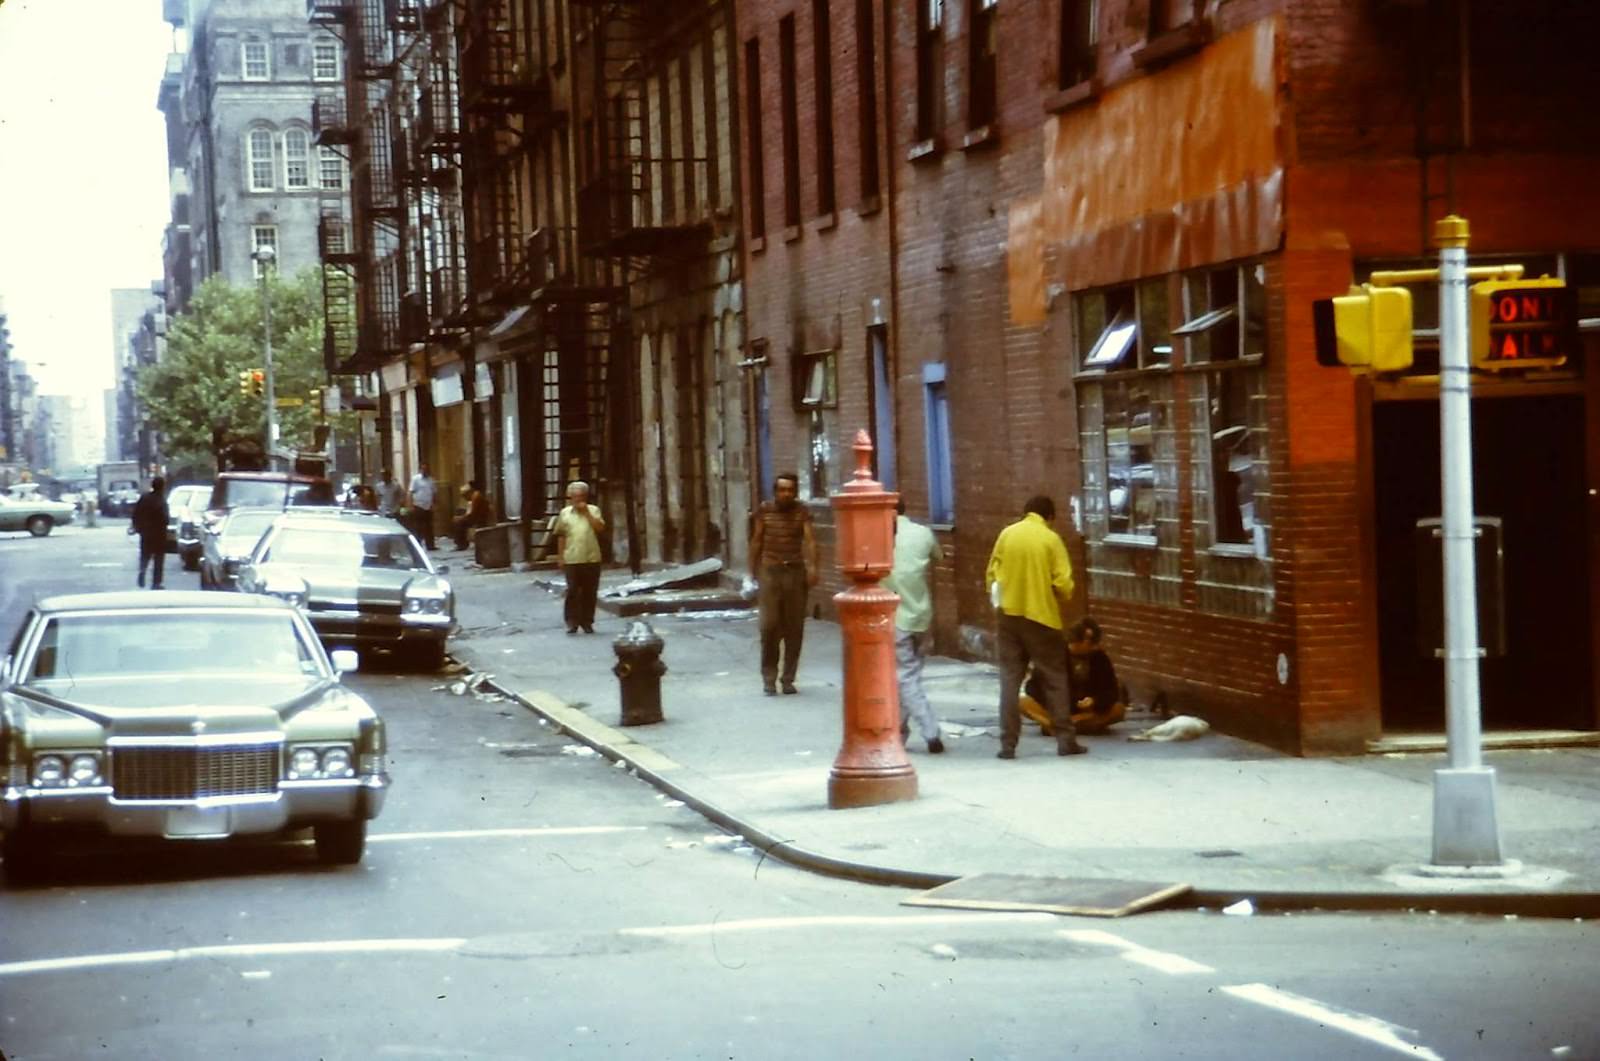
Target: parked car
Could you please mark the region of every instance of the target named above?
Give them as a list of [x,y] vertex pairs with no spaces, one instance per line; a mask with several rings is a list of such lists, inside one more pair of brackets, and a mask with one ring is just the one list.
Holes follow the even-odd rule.
[[384,724],[374,708],[340,681],[340,671],[354,666],[353,653],[328,656],[300,611],[263,597],[222,597],[191,592],[152,594],[117,592],[46,598],[30,608],[0,665],[0,775],[7,779],[0,804],[4,867],[10,883],[27,882],[49,866],[52,849],[70,833],[191,840],[312,828],[320,861],[353,864],[363,856],[367,821],[380,814],[387,790]]
[[20,491],[20,497],[11,493],[0,494],[0,531],[17,531],[26,530],[37,538],[47,536],[54,527],[72,523],[77,512],[74,505],[51,500],[39,491]]
[[178,553],[185,570],[197,570],[202,550],[200,526],[212,491],[211,484],[182,484],[171,489],[167,497],[169,514],[167,540],[167,551]]
[[200,562],[200,585],[202,589],[223,590],[235,588],[239,569],[245,563],[262,535],[283,512],[277,508],[238,508],[224,514],[217,520],[207,519],[202,526],[202,554]]
[[413,536],[396,520],[369,512],[345,510],[289,511],[276,519],[239,572],[238,586],[242,592],[271,595],[303,607],[313,627],[326,645],[393,649],[431,670],[443,664],[447,639],[456,627],[454,594],[443,567],[437,569]]
[[[232,471],[219,473],[214,482],[206,508],[208,515],[214,519],[235,508],[246,507],[285,509],[295,504],[334,504],[332,487],[324,480],[300,474],[264,471]],[[317,496],[325,490],[326,498]]]

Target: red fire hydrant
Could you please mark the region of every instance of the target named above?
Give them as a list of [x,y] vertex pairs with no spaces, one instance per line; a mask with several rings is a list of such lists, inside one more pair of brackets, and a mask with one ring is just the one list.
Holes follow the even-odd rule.
[[856,468],[852,478],[831,500],[836,513],[838,564],[855,585],[835,596],[843,640],[843,742],[829,777],[829,805],[834,808],[867,806],[916,798],[918,780],[899,737],[898,683],[894,655],[894,615],[900,598],[877,583],[892,570],[896,496],[871,477],[872,440],[863,429],[855,439]]

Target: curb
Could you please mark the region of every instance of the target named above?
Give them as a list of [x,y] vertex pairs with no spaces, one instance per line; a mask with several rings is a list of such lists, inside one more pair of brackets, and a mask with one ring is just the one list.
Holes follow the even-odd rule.
[[[625,763],[636,775],[767,855],[801,870],[857,882],[927,891],[961,878],[962,874],[907,870],[844,859],[800,847],[699,796],[665,776],[686,767],[544,691],[525,693],[507,687],[492,677],[484,684],[546,720],[557,732],[577,740],[610,761]],[[1218,910],[1247,899],[1258,911],[1395,912],[1427,912],[1567,919],[1600,918],[1600,892],[1362,892],[1343,890],[1234,890],[1197,887],[1171,901],[1141,912],[1178,909]]]

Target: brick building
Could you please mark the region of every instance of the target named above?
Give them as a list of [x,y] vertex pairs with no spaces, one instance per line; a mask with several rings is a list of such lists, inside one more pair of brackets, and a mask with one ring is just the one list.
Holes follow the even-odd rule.
[[[1436,299],[1417,287],[1418,366],[1404,379],[1365,380],[1315,364],[1311,304],[1379,267],[1431,259],[1430,221],[1453,209],[1474,222],[1473,260],[1517,260],[1576,285],[1591,317],[1600,294],[1600,212],[1581,190],[1596,151],[1596,117],[1572,102],[1600,97],[1600,76],[1584,51],[1600,20],[1587,5],[1544,3],[1535,14],[1475,0],[1354,4],[1287,0],[740,0],[737,6],[747,236],[745,264],[753,445],[762,483],[775,468],[796,467],[828,539],[826,495],[848,471],[848,438],[865,426],[880,440],[879,471],[945,544],[937,623],[943,649],[985,653],[992,621],[981,578],[993,537],[1035,491],[1055,495],[1078,572],[1080,608],[1102,620],[1122,672],[1140,700],[1159,690],[1225,729],[1310,755],[1357,751],[1384,733],[1443,727],[1439,663],[1420,655],[1415,520],[1437,514]],[[1594,376],[1578,361],[1560,368],[1475,378],[1480,513],[1504,519],[1508,653],[1483,665],[1488,727],[1595,729],[1598,480],[1600,447]]]

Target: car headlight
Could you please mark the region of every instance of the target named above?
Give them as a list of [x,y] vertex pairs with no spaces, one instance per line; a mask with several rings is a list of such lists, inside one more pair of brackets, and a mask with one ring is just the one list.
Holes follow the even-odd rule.
[[37,787],[56,787],[64,784],[67,767],[66,761],[60,755],[41,755],[36,758],[34,763],[33,782]]
[[334,747],[326,750],[322,757],[322,770],[325,777],[339,778],[353,776],[352,759],[350,749],[342,747]]
[[97,783],[100,779],[100,761],[98,756],[90,754],[80,754],[73,757],[68,766],[68,783],[72,785],[89,785]]
[[404,598],[404,610],[406,614],[421,615],[436,615],[443,614],[446,609],[446,599],[442,596],[430,595],[428,596],[408,596]]
[[304,607],[308,601],[309,587],[303,579],[293,578],[273,578],[269,577],[262,588],[264,593],[297,607]]
[[290,759],[289,774],[291,778],[307,778],[316,776],[320,765],[320,758],[316,749],[309,747],[300,747],[293,750]]
[[347,744],[332,745],[306,745],[294,747],[290,754],[289,778],[295,780],[354,777],[355,773],[353,766],[353,748]]

